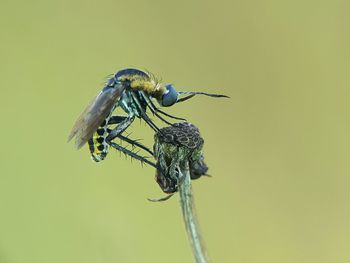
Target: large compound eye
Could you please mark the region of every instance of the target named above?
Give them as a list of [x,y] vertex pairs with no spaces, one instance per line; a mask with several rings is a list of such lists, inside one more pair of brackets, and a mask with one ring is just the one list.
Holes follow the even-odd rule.
[[171,106],[175,103],[177,102],[178,97],[178,93],[175,89],[171,84],[169,84],[165,86],[166,90],[165,94],[162,97],[161,101],[161,105],[165,107]]

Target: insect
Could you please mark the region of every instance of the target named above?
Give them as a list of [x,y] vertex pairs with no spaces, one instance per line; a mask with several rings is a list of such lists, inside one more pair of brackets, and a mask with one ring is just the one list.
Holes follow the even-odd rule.
[[[77,119],[68,137],[68,142],[75,137],[76,147],[79,149],[88,142],[92,159],[97,162],[101,161],[106,157],[110,146],[141,161],[148,163],[146,159],[112,141],[116,138],[141,148],[153,155],[152,151],[139,143],[124,136],[122,134],[131,124],[137,118],[141,118],[157,133],[159,129],[146,113],[147,108],[157,117],[164,122],[170,125],[172,124],[162,117],[165,116],[180,120],[185,119],[170,115],[156,107],[153,101],[157,100],[158,104],[163,107],[168,107],[180,102],[187,100],[198,94],[214,97],[226,97],[228,96],[217,94],[211,94],[203,92],[179,92],[170,84],[165,84],[158,80],[153,74],[134,68],[127,68],[119,71],[112,76],[107,82],[99,94],[94,98]],[[117,108],[121,108],[126,114],[126,116],[111,115]],[[182,94],[187,96],[180,98]],[[115,128],[111,128],[114,124]]]

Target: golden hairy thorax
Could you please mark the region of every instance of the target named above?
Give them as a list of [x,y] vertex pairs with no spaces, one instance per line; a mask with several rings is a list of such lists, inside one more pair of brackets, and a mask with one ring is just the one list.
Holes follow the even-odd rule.
[[145,73],[144,75],[134,74],[125,74],[119,77],[118,78],[117,80],[121,82],[130,82],[129,87],[132,89],[138,89],[142,90],[148,94],[149,95],[155,98],[159,98],[165,93],[165,89],[164,84],[160,83],[155,76],[149,73],[143,72]]

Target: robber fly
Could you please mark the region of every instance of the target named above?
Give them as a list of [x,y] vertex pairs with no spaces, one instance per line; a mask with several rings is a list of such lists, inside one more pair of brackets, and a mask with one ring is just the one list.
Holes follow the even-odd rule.
[[[119,71],[110,78],[105,85],[100,93],[94,98],[77,119],[68,137],[68,141],[75,137],[76,146],[79,150],[84,144],[88,142],[92,158],[96,162],[102,161],[107,156],[109,145],[135,158],[148,163],[144,158],[139,156],[114,142],[113,139],[118,138],[131,144],[138,146],[152,154],[151,150],[121,134],[129,127],[136,117],[141,118],[157,133],[159,129],[146,113],[147,107],[157,117],[169,125],[172,125],[159,114],[175,119],[184,120],[184,119],[169,115],[156,107],[153,101],[155,98],[160,106],[168,107],[180,102],[187,100],[198,94],[214,97],[228,97],[224,95],[212,94],[201,92],[179,92],[170,84],[163,84],[152,74],[138,69],[128,68]],[[111,116],[117,106],[126,112],[127,116]],[[112,125],[116,125],[113,129],[109,128]],[[181,98],[180,95],[188,95]]]

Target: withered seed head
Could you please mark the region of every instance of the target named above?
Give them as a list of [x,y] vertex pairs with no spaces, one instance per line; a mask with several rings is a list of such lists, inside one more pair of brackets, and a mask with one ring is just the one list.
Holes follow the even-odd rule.
[[183,122],[181,123],[176,123],[171,126],[163,128],[155,134],[154,155],[157,161],[157,165],[156,180],[165,193],[173,193],[177,191],[178,187],[179,179],[177,167],[181,167],[184,162],[188,162],[190,171],[191,179],[197,179],[208,172],[208,168],[204,162],[204,157],[202,151],[204,141],[199,132],[197,127],[190,123]]

